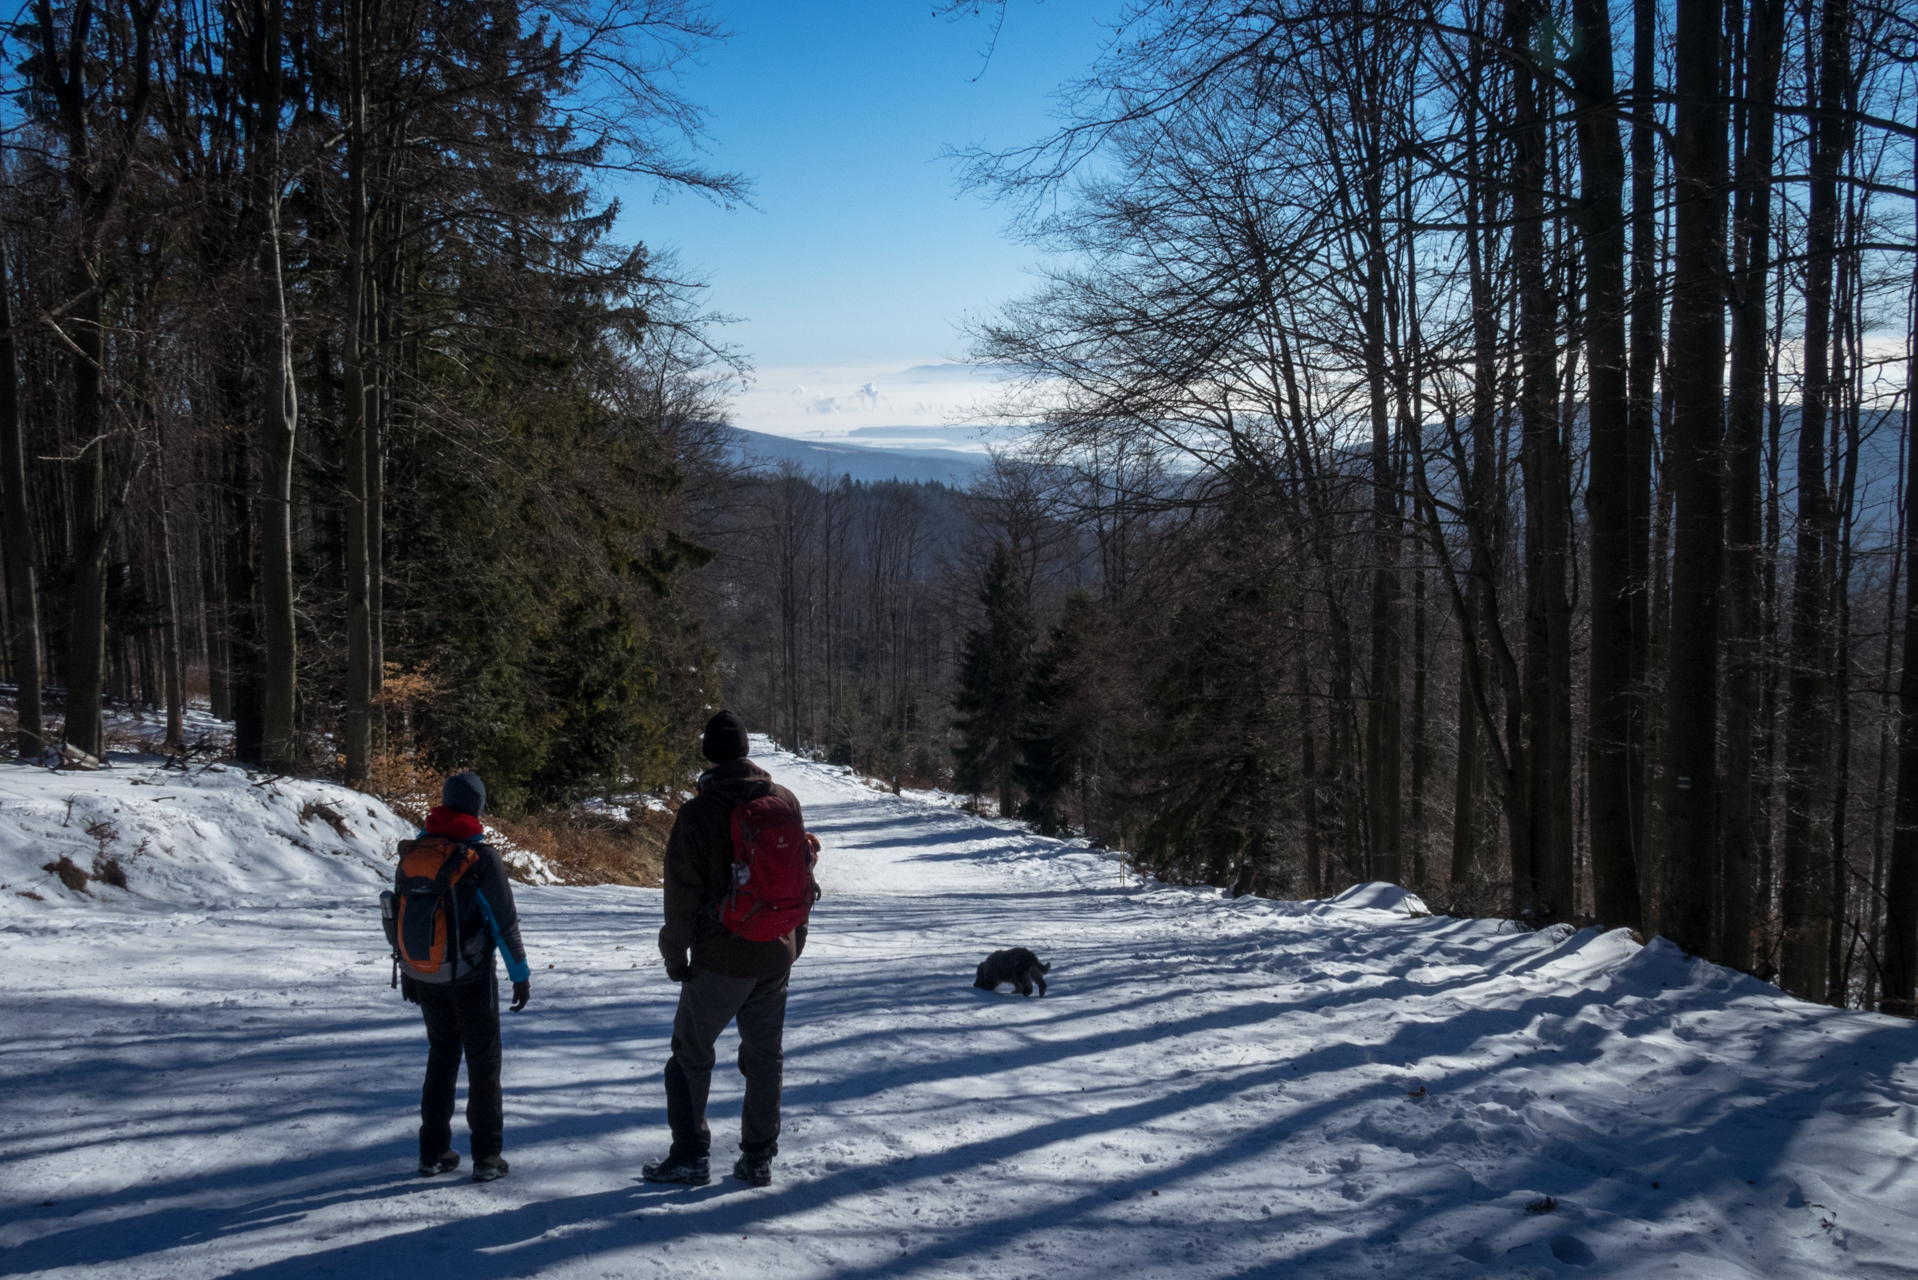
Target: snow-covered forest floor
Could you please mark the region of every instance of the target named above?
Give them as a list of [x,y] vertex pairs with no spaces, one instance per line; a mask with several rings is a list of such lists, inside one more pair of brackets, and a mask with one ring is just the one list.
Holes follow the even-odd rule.
[[[826,848],[812,942],[794,974],[787,1035],[786,1128],[772,1186],[665,1190],[640,1183],[637,1169],[667,1144],[660,1081],[675,993],[656,957],[657,890],[518,886],[535,973],[531,1008],[504,1019],[510,1177],[488,1186],[413,1176],[415,1110],[426,1045],[416,1012],[392,991],[375,899],[400,822],[375,803],[320,783],[259,784],[239,773],[76,775],[0,766],[0,960],[5,1056],[0,1078],[0,1273],[132,1277],[272,1276],[1066,1277],[1679,1275],[1687,1279],[1918,1275],[1918,1030],[1896,1020],[1797,1003],[1756,982],[1618,934],[1522,935],[1496,922],[1412,916],[1399,890],[1366,885],[1331,903],[1285,904],[1128,882],[1105,856],[965,814],[936,794],[894,796],[761,745],[756,755],[799,795]],[[1029,945],[1053,963],[1045,1000],[972,990],[973,968],[989,949]],[[69,891],[39,867],[66,852],[81,866],[102,847],[121,861],[129,887]],[[729,1166],[740,1095],[727,1033],[711,1109],[718,1168]]]

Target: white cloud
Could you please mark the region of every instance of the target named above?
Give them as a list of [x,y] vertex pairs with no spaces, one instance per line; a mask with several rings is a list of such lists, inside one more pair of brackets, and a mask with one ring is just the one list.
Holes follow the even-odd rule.
[[732,419],[739,427],[776,434],[817,433],[825,417],[844,424],[828,430],[845,433],[861,423],[891,427],[939,427],[986,419],[998,379],[994,371],[967,365],[922,363],[887,367],[847,366],[836,368],[796,367],[760,369],[757,380],[731,401]]

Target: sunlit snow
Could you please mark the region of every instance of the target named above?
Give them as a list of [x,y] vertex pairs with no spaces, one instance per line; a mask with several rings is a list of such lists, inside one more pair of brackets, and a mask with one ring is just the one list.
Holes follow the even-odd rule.
[[[637,1167],[666,1148],[660,1079],[674,997],[653,947],[661,899],[647,889],[518,886],[535,973],[531,1008],[505,1018],[509,1178],[487,1186],[413,1176],[413,1125],[426,1046],[416,1013],[392,992],[374,901],[398,819],[325,783],[260,784],[236,769],[184,779],[123,763],[112,780],[0,766],[0,959],[4,959],[6,1063],[0,1094],[0,1271],[38,1275],[579,1277],[1680,1276],[1685,1280],[1910,1274],[1918,1264],[1913,1218],[1918,1044],[1911,1024],[1791,1001],[1767,986],[1619,933],[1527,934],[1499,922],[1436,918],[1392,886],[1361,886],[1329,903],[1270,902],[1140,883],[1105,855],[968,815],[934,792],[894,796],[761,744],[755,754],[800,796],[826,848],[813,939],[794,974],[787,1039],[786,1126],[772,1187],[651,1188]],[[67,849],[78,865],[100,842],[59,817],[71,795],[74,814],[115,824],[130,888],[68,892],[38,867]],[[972,969],[989,949],[1030,946],[1053,964],[1045,1000],[974,991]],[[718,1171],[729,1166],[740,1094],[727,1035],[711,1108]],[[342,815],[349,831],[298,813],[311,801]]]

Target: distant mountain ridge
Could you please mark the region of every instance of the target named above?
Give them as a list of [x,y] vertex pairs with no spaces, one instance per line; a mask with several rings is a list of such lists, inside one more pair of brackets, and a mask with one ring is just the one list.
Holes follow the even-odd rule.
[[912,482],[934,482],[960,489],[971,488],[988,464],[986,457],[937,448],[916,449],[878,448],[845,441],[800,440],[732,427],[735,451],[742,460],[774,466],[783,461],[792,461],[808,473],[835,482],[845,475],[858,482],[893,480]]

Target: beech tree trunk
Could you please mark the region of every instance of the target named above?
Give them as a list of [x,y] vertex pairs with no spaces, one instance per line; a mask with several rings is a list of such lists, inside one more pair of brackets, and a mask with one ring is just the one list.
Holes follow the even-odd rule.
[[[1514,728],[1508,742],[1524,741],[1523,760],[1515,760],[1510,803],[1513,917],[1538,926],[1570,917],[1574,909],[1571,874],[1570,609],[1567,596],[1569,547],[1568,488],[1558,415],[1554,327],[1556,305],[1547,287],[1544,256],[1544,189],[1548,164],[1540,80],[1528,64],[1515,67],[1517,106],[1514,132],[1512,249],[1519,304],[1521,467],[1525,491],[1526,641]],[[1529,48],[1535,18],[1529,6],[1508,5],[1510,44]]]
[[223,563],[226,645],[229,664],[229,698],[234,726],[235,758],[246,764],[264,763],[264,731],[262,663],[260,653],[253,496],[254,486],[248,432],[242,427],[231,430],[224,453],[224,534]]
[[[222,496],[215,494],[198,499],[201,530],[200,561],[203,631],[205,635],[209,712],[217,720],[234,720],[229,649],[229,622],[226,602],[225,535],[226,504]],[[217,459],[202,464],[207,474],[221,474]]]
[[1365,198],[1367,237],[1364,334],[1372,432],[1370,462],[1373,566],[1370,607],[1371,659],[1365,730],[1365,782],[1368,811],[1366,877],[1398,884],[1402,878],[1402,680],[1400,650],[1399,516],[1387,389],[1385,300],[1388,268],[1383,213],[1383,184],[1379,157],[1367,156]]
[[166,725],[165,746],[176,751],[184,748],[185,675],[181,641],[183,620],[180,608],[174,537],[171,515],[168,447],[163,433],[157,440],[158,479],[154,518],[159,563],[157,574],[164,620],[161,631],[162,690],[165,703]]
[[1591,627],[1586,768],[1595,913],[1602,925],[1637,928],[1641,923],[1632,749],[1634,705],[1640,695],[1634,670],[1637,583],[1632,544],[1632,515],[1645,499],[1634,491],[1627,365],[1624,278],[1625,230],[1623,215],[1624,155],[1618,132],[1609,8],[1605,0],[1577,0],[1574,9],[1582,51],[1572,71],[1579,102],[1577,137],[1583,188],[1578,207],[1584,248],[1587,308],[1584,326],[1589,374],[1588,410],[1590,453],[1588,486]]
[[346,785],[363,788],[369,779],[372,730],[372,641],[369,558],[368,391],[363,371],[362,338],[365,308],[367,220],[364,49],[364,2],[357,0],[347,6],[348,52],[348,98],[345,105],[347,200],[346,252],[342,350],[343,368],[343,446],[346,484],[345,525],[346,664],[341,748]]
[[[1494,499],[1499,355],[1499,309],[1493,285],[1493,260],[1498,225],[1497,186],[1485,178],[1478,112],[1469,110],[1466,121],[1466,245],[1473,332],[1473,380],[1469,430],[1470,460],[1464,480],[1465,525],[1471,533],[1467,580],[1454,608],[1463,640],[1458,686],[1459,718],[1450,885],[1455,911],[1460,909],[1477,862],[1478,802],[1486,777],[1490,711],[1476,704],[1492,675],[1482,657],[1489,643],[1484,620],[1489,616],[1493,532],[1499,520]],[[1484,42],[1478,42],[1469,73],[1475,102],[1481,94],[1485,75]],[[1486,743],[1480,742],[1481,714],[1487,719]],[[1428,545],[1440,546],[1435,536]]]
[[[107,557],[113,531],[107,494],[106,457],[101,400],[101,361],[104,355],[103,312],[97,289],[76,310],[70,337],[77,349],[74,364],[73,431],[83,447],[71,466],[73,547],[73,567],[69,621],[67,694],[63,736],[69,745],[96,757],[104,754],[103,715],[106,674],[106,619]],[[77,275],[76,288],[92,290],[92,271]]]
[[1750,970],[1754,955],[1753,931],[1759,831],[1754,773],[1760,746],[1756,717],[1763,703],[1764,641],[1760,555],[1763,537],[1761,501],[1767,313],[1774,122],[1770,106],[1776,90],[1782,28],[1773,0],[1750,0],[1746,45],[1746,102],[1734,220],[1735,254],[1728,412],[1725,589],[1725,765],[1719,824],[1723,882],[1720,919],[1712,959],[1736,969]]
[[1630,275],[1627,448],[1632,625],[1633,631],[1626,749],[1630,816],[1640,898],[1640,929],[1648,927],[1656,880],[1651,851],[1651,721],[1648,693],[1654,641],[1652,552],[1656,377],[1662,340],[1662,305],[1659,293],[1659,265],[1662,253],[1657,217],[1656,22],[1658,0],[1633,0],[1634,25],[1631,142],[1631,271]]
[[[1296,668],[1296,689],[1301,730],[1301,797],[1307,898],[1324,897],[1325,890],[1319,827],[1319,809],[1314,736],[1315,702],[1311,692],[1310,663],[1302,657]],[[1304,626],[1297,628],[1304,635]]]
[[1719,78],[1721,6],[1706,0],[1677,0],[1676,135],[1673,147],[1675,222],[1670,347],[1671,448],[1674,509],[1669,676],[1665,694],[1668,778],[1666,858],[1660,928],[1666,937],[1694,954],[1709,955],[1717,865],[1714,821],[1718,680],[1718,614],[1723,538],[1718,470],[1723,421],[1723,230],[1719,199],[1725,161]]
[[262,706],[263,764],[278,771],[297,769],[300,756],[296,726],[297,650],[292,554],[292,468],[297,420],[297,387],[293,369],[280,248],[282,57],[282,11],[279,0],[260,0],[254,11],[254,36],[262,51],[257,60],[255,115],[258,201],[264,236],[257,263],[265,301],[260,428],[261,501],[258,516],[260,535],[259,579],[264,658]]
[[21,758],[42,754],[49,745],[43,728],[41,684],[42,646],[37,587],[35,538],[28,505],[24,451],[19,413],[16,348],[11,332],[14,325],[10,277],[4,251],[0,249],[0,501],[4,508],[5,564],[11,653],[16,685],[16,751]]
[[[1829,558],[1834,546],[1834,511],[1825,475],[1825,442],[1831,398],[1830,361],[1833,272],[1839,210],[1836,178],[1843,149],[1843,127],[1823,117],[1812,120],[1812,160],[1806,240],[1804,365],[1797,454],[1799,526],[1795,553],[1786,742],[1786,816],[1780,892],[1784,911],[1780,985],[1805,999],[1824,1000],[1829,976],[1831,851],[1830,794],[1832,740]],[[1819,105],[1828,111],[1843,108],[1849,71],[1849,0],[1825,0],[1820,24]]]
[[[1897,731],[1897,784],[1890,855],[1886,872],[1880,1011],[1910,1019],[1918,1015],[1918,876],[1918,517],[1911,504],[1918,491],[1918,432],[1912,429],[1918,418],[1918,382],[1918,255],[1913,256],[1910,302],[1912,328],[1907,339],[1907,386],[1905,420],[1905,481],[1904,560],[1907,577]],[[1914,160],[1914,179],[1918,181],[1918,157]]]

